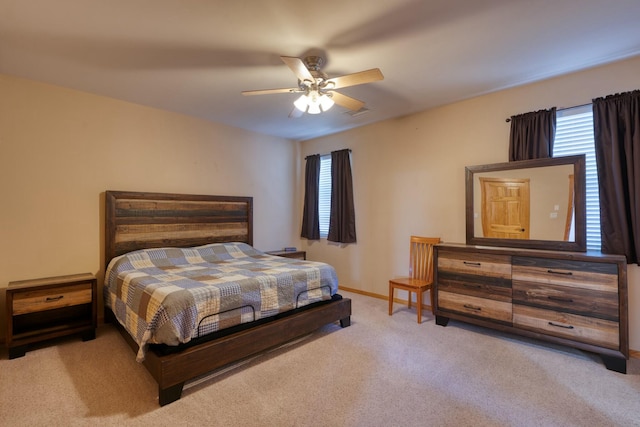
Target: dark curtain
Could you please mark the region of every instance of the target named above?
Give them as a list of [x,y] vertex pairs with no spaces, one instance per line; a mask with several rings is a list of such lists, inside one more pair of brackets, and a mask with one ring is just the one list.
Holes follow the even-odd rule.
[[345,149],[332,152],[331,174],[332,184],[330,220],[327,240],[342,243],[356,243],[355,215],[351,169],[350,160],[350,150]]
[[640,90],[593,99],[594,136],[599,185],[601,224],[602,253],[625,254],[628,263],[638,263],[638,255],[640,251]]
[[305,191],[303,213],[301,237],[311,240],[320,240],[319,221],[319,187],[320,165],[320,154],[307,156],[306,160],[305,175]]
[[548,110],[541,110],[514,116],[511,117],[511,125],[509,147],[509,161],[525,160],[552,157],[553,147],[556,125],[556,108],[554,107]]

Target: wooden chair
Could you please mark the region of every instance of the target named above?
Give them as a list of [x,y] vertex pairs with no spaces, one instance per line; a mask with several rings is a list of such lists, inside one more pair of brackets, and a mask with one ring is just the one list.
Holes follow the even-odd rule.
[[392,315],[395,289],[401,289],[408,292],[408,307],[411,308],[411,296],[414,291],[417,296],[417,313],[418,323],[421,323],[422,317],[422,294],[427,290],[431,290],[430,294],[431,298],[431,309],[433,314],[434,308],[434,297],[432,288],[433,278],[433,251],[434,245],[440,243],[440,238],[436,238],[411,236],[410,243],[410,254],[409,277],[402,277],[389,280],[389,315]]

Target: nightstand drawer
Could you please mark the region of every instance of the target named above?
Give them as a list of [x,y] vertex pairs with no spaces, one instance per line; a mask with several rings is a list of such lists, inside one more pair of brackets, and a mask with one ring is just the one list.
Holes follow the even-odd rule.
[[92,286],[90,282],[82,284],[60,287],[54,289],[40,290],[21,293],[14,296],[13,301],[13,315],[17,315],[54,309],[87,303],[91,303],[92,299]]

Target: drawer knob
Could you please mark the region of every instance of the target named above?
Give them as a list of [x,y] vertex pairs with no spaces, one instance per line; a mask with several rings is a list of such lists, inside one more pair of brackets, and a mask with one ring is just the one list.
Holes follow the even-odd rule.
[[47,297],[45,300],[45,302],[55,302],[60,300],[64,298],[64,295],[58,295],[60,296],[52,297]]
[[574,327],[570,325],[564,325],[556,323],[549,321],[548,324],[552,326],[557,327],[568,329],[573,329]]
[[572,272],[561,271],[551,270],[553,269],[548,269],[547,272],[551,274],[564,275],[571,276],[572,274]]

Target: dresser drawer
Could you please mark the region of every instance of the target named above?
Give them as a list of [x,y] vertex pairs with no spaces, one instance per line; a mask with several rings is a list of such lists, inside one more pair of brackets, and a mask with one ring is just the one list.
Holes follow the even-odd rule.
[[513,303],[526,305],[571,313],[586,316],[596,317],[607,320],[619,321],[619,305],[617,292],[595,291],[578,287],[513,280]]
[[438,250],[438,263],[437,267],[439,273],[444,272],[463,275],[481,275],[485,277],[502,278],[507,280],[511,280],[511,256],[479,253],[459,252],[443,250]]
[[617,350],[620,344],[619,337],[619,323],[612,321],[549,310],[519,305],[513,305],[513,325],[520,328],[594,345]]
[[444,310],[461,313],[492,320],[495,320],[511,324],[512,320],[512,306],[511,302],[506,302],[449,292],[443,291],[438,291],[438,308]]
[[53,289],[34,290],[15,294],[13,298],[13,315],[18,315],[37,312],[82,304],[92,303],[92,284],[88,282],[77,284],[57,287]]
[[479,298],[489,299],[511,303],[512,299],[512,293],[511,282],[506,279],[497,279],[480,275],[474,276],[464,276],[451,274],[447,272],[440,272],[438,278],[438,292],[447,292],[478,297]]
[[564,260],[513,256],[512,281],[521,281],[535,283],[553,284],[605,292],[618,293],[618,271],[617,264],[587,262]]

